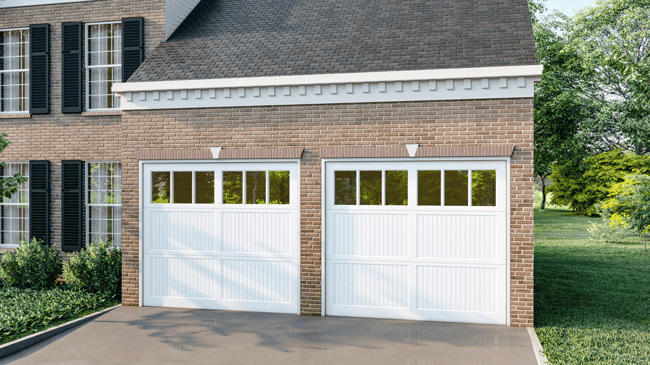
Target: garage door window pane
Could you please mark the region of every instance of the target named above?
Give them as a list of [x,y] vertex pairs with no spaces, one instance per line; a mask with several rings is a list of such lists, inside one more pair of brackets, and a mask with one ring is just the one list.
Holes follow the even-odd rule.
[[382,205],[382,171],[360,171],[360,189],[361,205]]
[[214,204],[214,172],[200,172],[196,171],[196,204]]
[[170,172],[152,172],[152,204],[170,204]]
[[441,206],[441,171],[432,170],[428,171],[424,170],[422,171],[418,171],[418,205],[423,206]]
[[192,172],[174,172],[174,204],[192,204]]
[[476,170],[472,172],[472,206],[496,206],[496,170]]
[[468,206],[468,171],[450,170],[452,171],[445,171],[445,206]]
[[408,171],[386,171],[386,205],[408,205]]
[[240,172],[223,172],[223,204],[243,204],[243,187],[242,183],[243,179],[243,173],[239,171]]
[[290,176],[290,171],[269,171],[270,199],[269,204],[290,204],[289,198]]
[[335,205],[356,205],[356,171],[335,171]]
[[246,171],[246,204],[266,204],[266,171]]

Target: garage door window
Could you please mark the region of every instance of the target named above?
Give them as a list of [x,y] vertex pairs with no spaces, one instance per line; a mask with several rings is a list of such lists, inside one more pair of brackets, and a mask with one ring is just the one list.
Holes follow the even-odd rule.
[[170,172],[152,172],[152,204],[169,204],[171,201],[171,196],[170,192],[171,188],[171,176]]
[[441,171],[437,170],[424,170],[422,171],[418,171],[418,205],[423,206],[441,206]]
[[468,171],[451,170],[449,171],[445,171],[445,206],[468,206]]
[[289,192],[290,176],[290,171],[223,171],[223,204],[241,204],[244,202],[249,205],[286,205],[290,204]]
[[215,173],[212,171],[206,171],[204,172],[199,171],[195,172],[196,180],[196,204],[214,204],[215,200],[214,195],[214,179]]
[[386,205],[393,206],[408,205],[408,171],[385,171],[386,183]]
[[472,206],[496,206],[496,170],[474,170],[472,173]]

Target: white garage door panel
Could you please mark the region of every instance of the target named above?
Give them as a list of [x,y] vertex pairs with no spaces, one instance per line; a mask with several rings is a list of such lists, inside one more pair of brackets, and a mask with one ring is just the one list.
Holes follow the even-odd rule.
[[[298,163],[286,163],[249,164],[207,163],[199,164],[180,163],[176,164],[145,164],[143,170],[143,289],[143,305],[155,306],[291,313],[299,313],[299,294]],[[221,201],[223,172],[243,171],[244,180],[246,171],[289,171],[289,204],[262,204],[256,199],[257,204],[225,204]],[[172,172],[193,172],[193,179],[200,173],[214,172],[214,204],[174,204],[172,195],[170,203],[156,204],[152,202],[152,172],[170,172],[170,183],[174,180]],[[270,174],[267,174],[266,201],[270,200]],[[198,182],[191,181],[193,197]],[[173,185],[163,187],[174,192]],[[274,203],[279,201],[276,194]],[[240,186],[245,187],[245,179]]]
[[[506,161],[420,161],[416,162],[326,162],[326,178],[326,268],[325,298],[326,315],[500,324],[507,324],[507,236]],[[466,206],[445,206],[445,171],[464,171],[468,184]],[[418,179],[420,171],[441,171],[440,186],[440,205],[418,205]],[[392,189],[408,189],[407,200],[400,194],[400,205],[386,205],[388,171],[408,171],[408,188],[403,188],[403,184]],[[486,191],[472,185],[474,175],[479,183],[484,170],[497,171],[493,175],[493,206],[473,206],[473,190]],[[370,176],[376,180],[365,182],[370,186],[377,183],[377,176],[381,176],[381,195],[367,196],[362,198],[380,205],[361,205],[362,176]],[[335,204],[335,171],[343,171],[341,183],[343,195],[356,190],[356,203],[346,195],[340,197],[349,205]],[[350,181],[350,171],[356,171],[356,181]],[[372,173],[360,174],[364,171],[378,171],[382,174]],[[376,188],[364,193],[378,194]]]
[[396,257],[407,257],[408,246],[398,244],[406,236],[408,228],[408,216],[403,214],[362,214],[334,213],[332,217],[333,255],[338,256]]
[[145,252],[160,251],[207,252],[211,252],[215,250],[215,216],[214,212],[188,211],[150,211],[148,214],[147,227],[150,239],[146,240]]

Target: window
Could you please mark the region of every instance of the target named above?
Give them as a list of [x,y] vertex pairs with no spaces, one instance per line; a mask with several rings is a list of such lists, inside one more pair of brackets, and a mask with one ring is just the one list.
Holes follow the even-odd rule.
[[122,81],[121,49],[122,45],[122,31],[120,22],[115,22],[111,23],[88,24],[86,28],[87,41],[86,46],[86,107],[88,111],[105,110],[120,109],[120,99],[112,91],[113,84]]
[[29,29],[16,29],[12,30],[0,31],[0,112],[7,113],[15,113],[28,112],[29,108]]
[[[20,185],[18,191],[10,198],[3,198],[0,202],[0,247],[15,246],[21,242],[28,240],[29,230],[29,188],[28,181]],[[4,167],[2,177],[11,177],[18,173],[24,177],[28,177],[29,171],[29,163],[7,163]]]
[[[335,171],[335,205],[369,205],[404,206],[408,205],[408,170],[395,171],[387,170],[386,171],[378,170],[376,171]],[[359,198],[357,202],[357,189],[359,192]],[[359,181],[358,188],[356,182]]]
[[86,203],[87,231],[87,242],[95,242],[101,240],[105,242],[111,242],[114,247],[121,247],[121,163],[111,162],[89,162],[86,166],[87,186],[88,198]]
[[285,205],[290,204],[289,188],[290,188],[290,171],[223,171],[222,187],[223,189],[223,204],[242,204],[244,201],[246,204],[277,205]]

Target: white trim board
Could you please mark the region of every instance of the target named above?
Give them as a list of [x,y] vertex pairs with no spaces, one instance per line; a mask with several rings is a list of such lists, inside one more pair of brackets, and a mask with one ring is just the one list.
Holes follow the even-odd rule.
[[40,5],[50,5],[64,3],[94,1],[92,0],[0,0],[0,8],[18,7]]
[[229,79],[170,81],[162,82],[123,83],[113,85],[113,89],[122,99],[122,110],[143,110],[251,106],[298,105],[386,102],[515,98],[534,97],[534,83],[541,80],[542,66],[513,66],[509,67],[477,68],[440,70],[382,72],[326,75],[290,76]]

